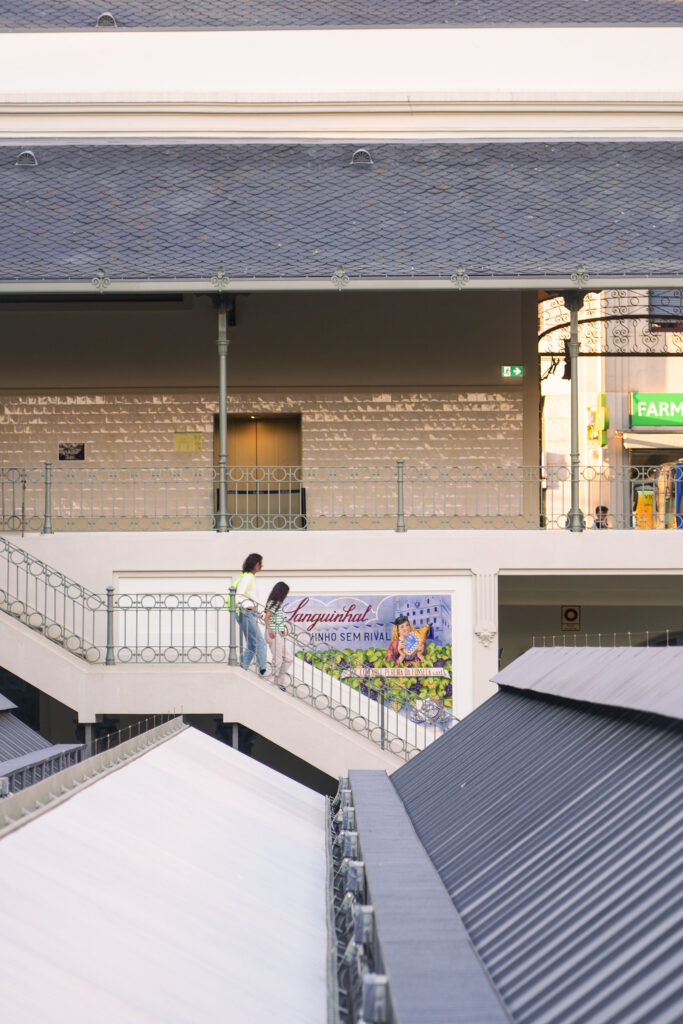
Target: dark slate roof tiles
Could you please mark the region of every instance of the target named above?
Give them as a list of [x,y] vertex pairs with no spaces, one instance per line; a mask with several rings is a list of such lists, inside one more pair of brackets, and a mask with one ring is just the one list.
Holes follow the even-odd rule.
[[683,144],[678,142],[381,143],[370,145],[372,166],[350,166],[354,144],[208,144],[31,144],[38,167],[15,166],[21,145],[0,143],[0,280],[75,279],[89,281],[99,266],[113,279],[208,279],[222,266],[231,278],[329,278],[340,263],[351,277],[446,277],[462,265],[471,277],[567,276],[583,264],[591,275],[680,274],[683,245],[680,180]]
[[272,28],[394,26],[498,25],[607,24],[679,25],[683,23],[683,8],[678,0],[569,0],[443,0],[320,0],[239,0],[229,3],[210,0],[90,0],[4,0],[0,10],[0,30],[92,28],[103,11],[112,12],[120,28],[153,28],[172,29],[195,28]]

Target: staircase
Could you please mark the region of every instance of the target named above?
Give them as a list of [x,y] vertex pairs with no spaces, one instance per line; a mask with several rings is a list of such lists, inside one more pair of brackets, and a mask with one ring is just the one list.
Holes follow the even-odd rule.
[[326,670],[321,651],[305,633],[294,632],[290,638],[295,654],[292,674],[283,692],[265,677],[238,667],[236,616],[226,609],[225,594],[176,594],[116,595],[111,587],[104,596],[93,592],[0,537],[0,618],[0,660],[2,666],[76,711],[81,722],[94,722],[97,715],[220,714],[225,722],[239,722],[329,774],[344,774],[349,767],[394,769],[440,735],[450,722],[439,709],[393,689],[389,695],[360,690]]

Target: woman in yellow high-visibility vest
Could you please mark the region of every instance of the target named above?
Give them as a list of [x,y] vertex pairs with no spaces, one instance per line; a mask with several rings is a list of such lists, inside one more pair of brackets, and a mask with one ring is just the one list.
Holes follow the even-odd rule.
[[244,561],[241,574],[236,583],[236,596],[237,614],[242,642],[241,664],[244,669],[248,668],[254,657],[256,657],[260,674],[265,675],[267,668],[267,660],[265,640],[258,624],[258,614],[254,584],[256,574],[263,569],[263,556],[252,552]]

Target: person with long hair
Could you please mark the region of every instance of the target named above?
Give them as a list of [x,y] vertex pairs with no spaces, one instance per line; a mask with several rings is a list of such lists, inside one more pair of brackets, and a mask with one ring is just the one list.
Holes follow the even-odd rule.
[[266,636],[272,657],[272,674],[273,680],[284,692],[287,682],[291,682],[292,676],[293,654],[292,643],[287,634],[287,627],[283,610],[283,604],[289,592],[289,586],[281,580],[274,585],[266,602],[265,611]]
[[258,625],[257,592],[255,585],[255,575],[263,569],[263,555],[252,552],[244,561],[241,574],[236,583],[236,594],[237,614],[242,642],[241,665],[246,670],[256,656],[260,675],[265,675],[267,670],[266,645]]

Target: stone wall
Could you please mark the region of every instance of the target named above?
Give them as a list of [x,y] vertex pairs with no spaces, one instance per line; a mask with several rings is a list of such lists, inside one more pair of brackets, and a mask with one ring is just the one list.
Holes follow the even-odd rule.
[[[279,413],[302,414],[302,459],[304,466],[368,465],[391,462],[398,456],[413,464],[501,465],[522,463],[522,390],[507,387],[499,390],[479,389],[351,390],[299,389],[288,392],[242,390],[229,396],[229,413],[264,415]],[[213,421],[219,405],[214,391],[144,390],[109,392],[104,390],[75,393],[13,393],[0,396],[0,464],[34,466],[48,458],[57,463],[59,442],[86,443],[85,466],[125,466],[212,465]],[[203,432],[203,452],[181,453],[174,452],[174,431]]]

